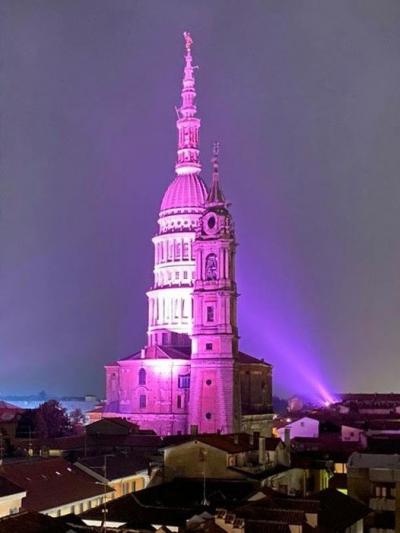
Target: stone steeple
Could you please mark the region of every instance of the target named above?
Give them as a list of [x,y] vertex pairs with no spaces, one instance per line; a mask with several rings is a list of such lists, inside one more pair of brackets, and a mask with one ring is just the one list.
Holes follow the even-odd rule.
[[212,185],[205,206],[205,211],[200,219],[194,244],[196,271],[193,295],[193,321],[189,418],[189,426],[196,426],[200,432],[209,433],[217,432],[230,433],[238,430],[240,426],[240,400],[238,358],[237,297],[235,274],[235,254],[236,244],[232,217],[229,212],[219,182],[218,149],[214,146]]

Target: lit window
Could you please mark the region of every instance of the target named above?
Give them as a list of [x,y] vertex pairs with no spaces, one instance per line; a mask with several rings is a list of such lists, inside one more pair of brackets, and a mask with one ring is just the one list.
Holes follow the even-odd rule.
[[212,306],[207,306],[207,322],[213,322],[214,320],[214,307]]
[[146,385],[146,372],[144,368],[141,368],[139,371],[138,379],[139,383],[139,385]]
[[187,279],[188,277],[188,272],[186,271],[184,271],[183,275],[184,279]]
[[139,400],[139,407],[142,408],[146,408],[146,395],[140,395]]
[[206,349],[207,351],[211,351],[213,347],[212,343],[206,343]]
[[181,375],[179,376],[178,377],[178,386],[179,388],[186,389],[190,387],[190,375]]

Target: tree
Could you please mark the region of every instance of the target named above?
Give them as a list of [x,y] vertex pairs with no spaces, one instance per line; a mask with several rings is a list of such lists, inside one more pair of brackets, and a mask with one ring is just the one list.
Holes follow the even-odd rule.
[[44,438],[48,437],[49,438],[65,436],[72,434],[72,425],[66,409],[56,400],[48,400],[40,405],[37,409],[36,418],[36,431]]

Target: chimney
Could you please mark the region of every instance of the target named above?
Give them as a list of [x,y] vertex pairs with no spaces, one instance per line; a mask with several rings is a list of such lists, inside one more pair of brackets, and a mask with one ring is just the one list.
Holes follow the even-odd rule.
[[266,446],[265,437],[259,437],[259,463],[261,464],[265,464],[266,462]]
[[290,427],[286,427],[284,430],[284,442],[285,446],[289,449],[290,447]]
[[190,428],[190,434],[193,436],[198,435],[198,425],[191,425]]

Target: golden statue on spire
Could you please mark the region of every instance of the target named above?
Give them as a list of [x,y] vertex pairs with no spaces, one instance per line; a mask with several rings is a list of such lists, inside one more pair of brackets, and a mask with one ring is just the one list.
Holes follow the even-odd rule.
[[191,51],[191,47],[193,43],[193,38],[192,40],[191,36],[189,32],[184,32],[184,36],[186,48],[186,49],[189,53]]

